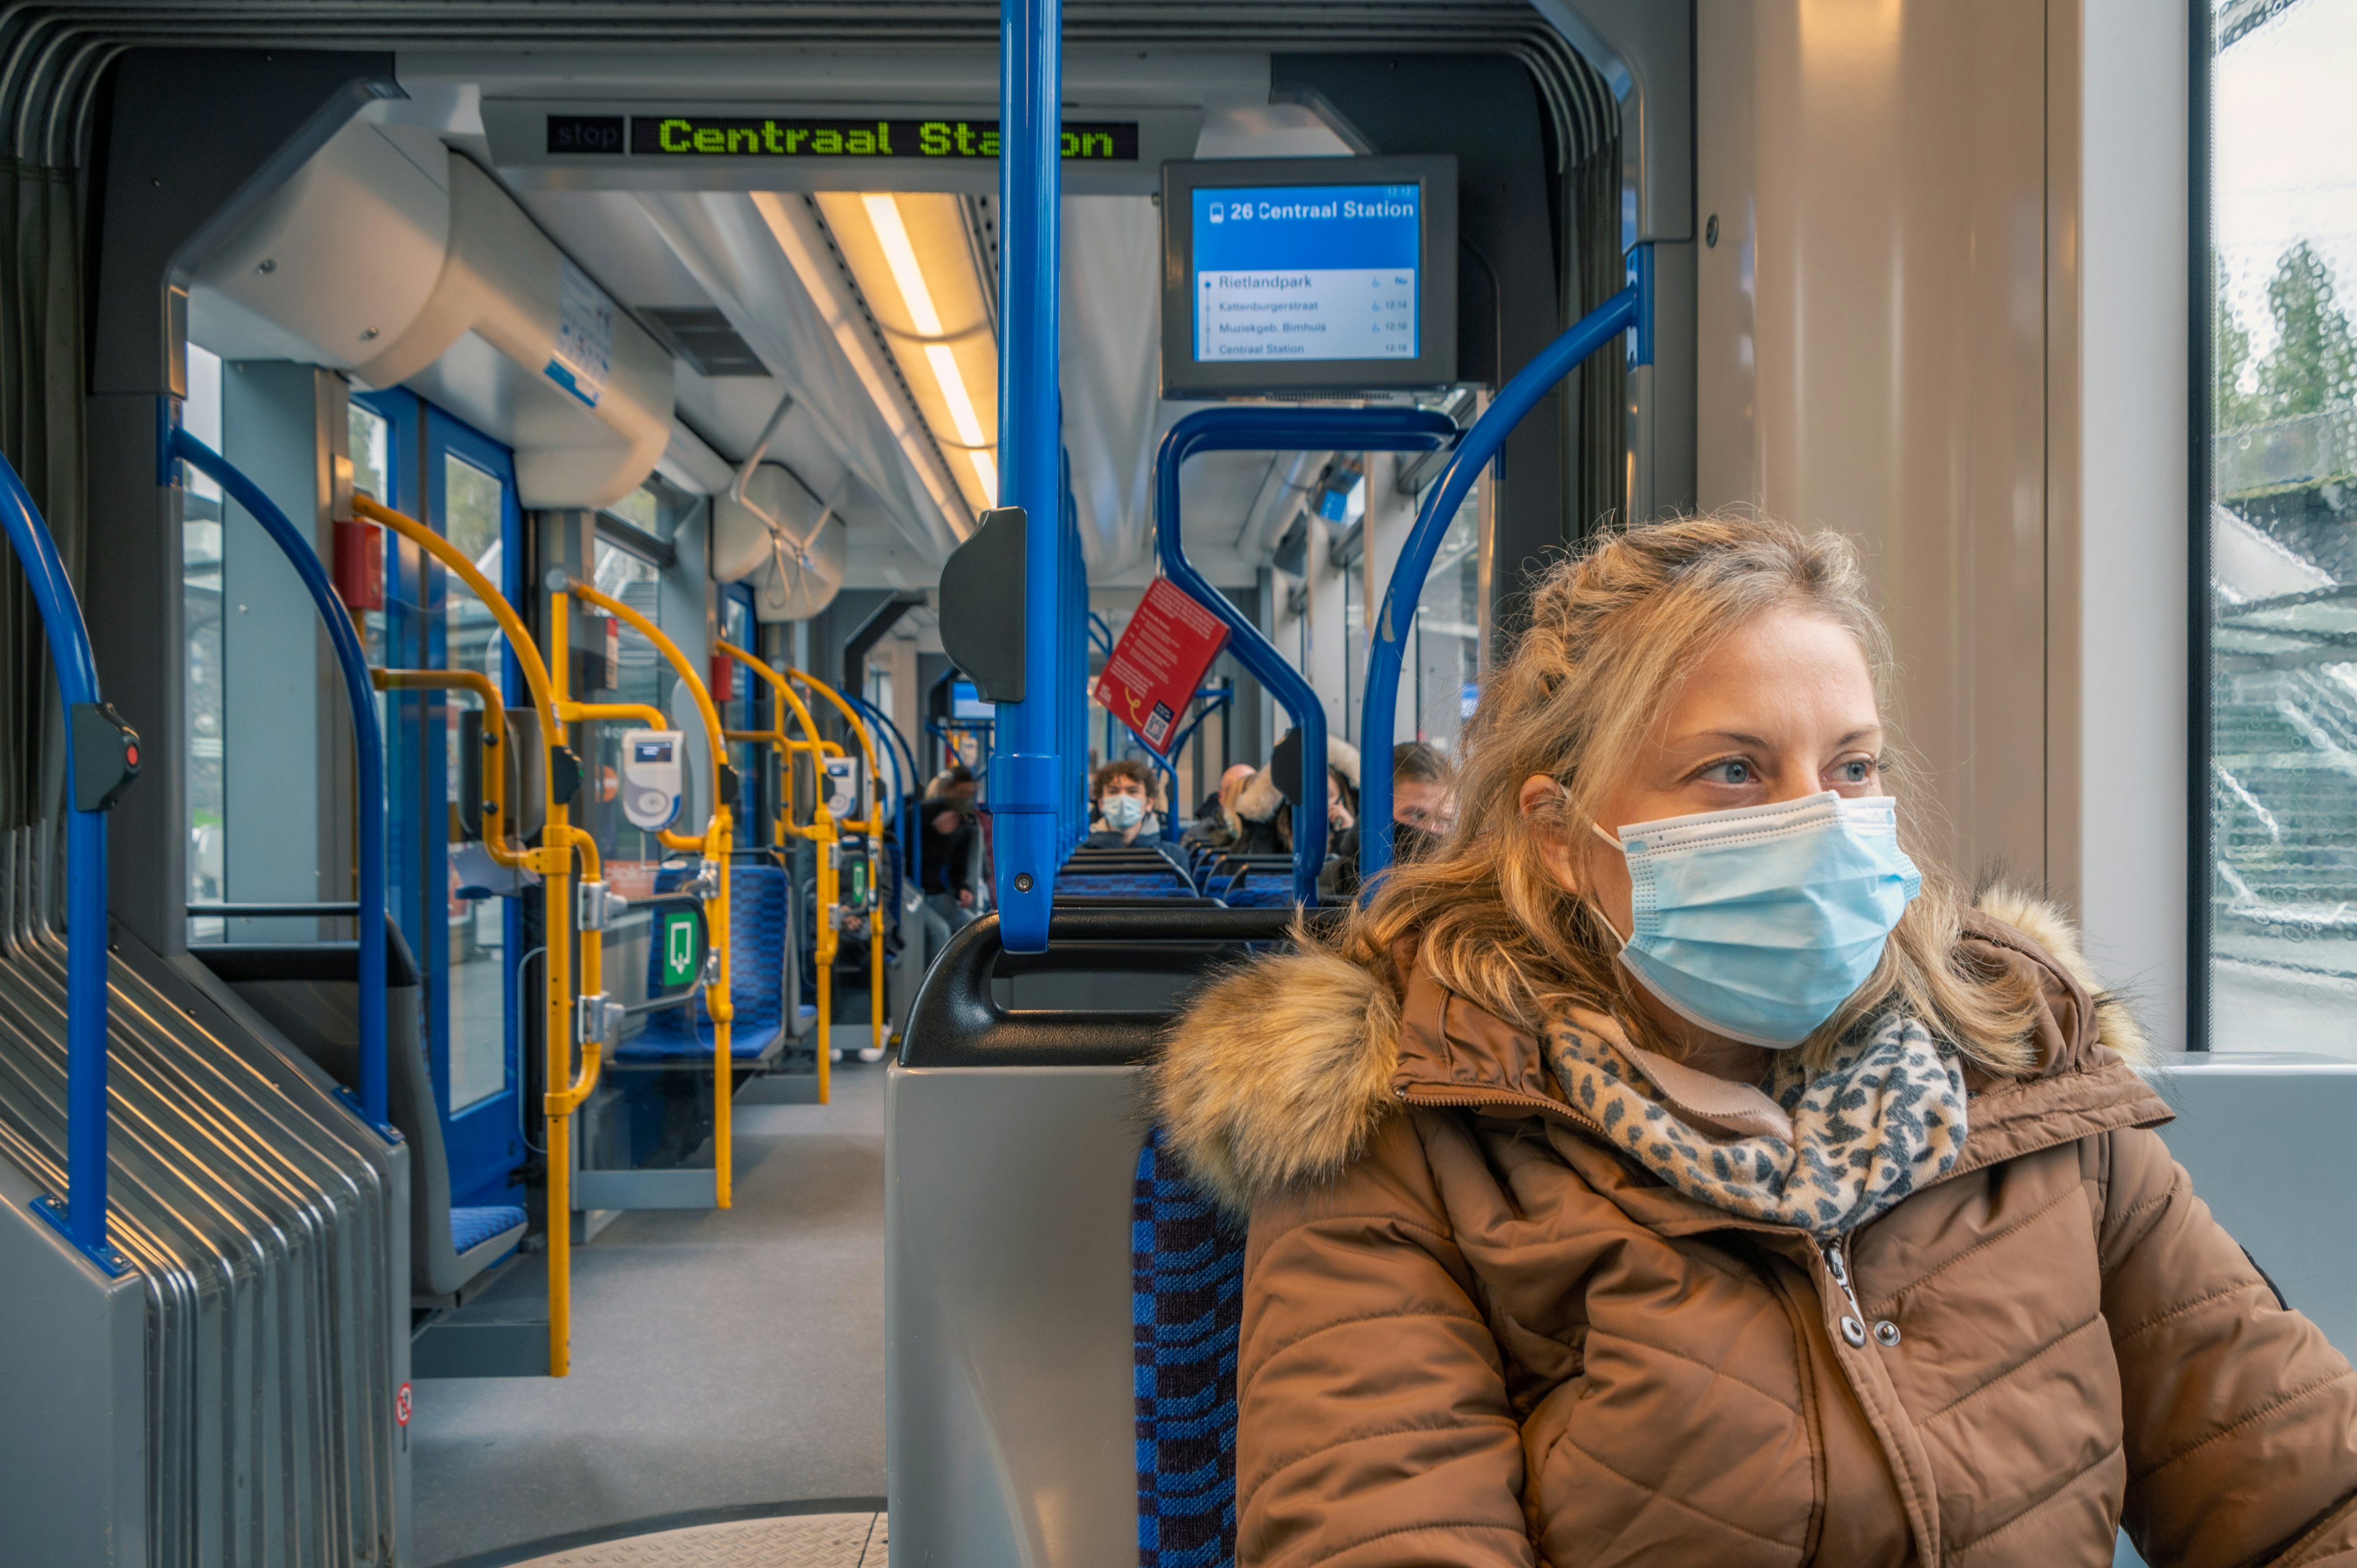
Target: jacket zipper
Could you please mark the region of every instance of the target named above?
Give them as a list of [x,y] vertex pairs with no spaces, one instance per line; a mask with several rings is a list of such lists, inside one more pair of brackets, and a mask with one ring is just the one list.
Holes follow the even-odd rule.
[[1867,1341],[1867,1330],[1862,1309],[1854,1291],[1845,1249],[1846,1237],[1837,1236],[1820,1241],[1820,1248],[1832,1278],[1840,1289],[1849,1311],[1840,1320],[1839,1326],[1843,1338],[1853,1349],[1863,1349]]

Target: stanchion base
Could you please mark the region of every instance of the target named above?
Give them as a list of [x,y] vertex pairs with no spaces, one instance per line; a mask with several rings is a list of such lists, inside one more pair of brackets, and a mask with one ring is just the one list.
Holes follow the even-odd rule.
[[66,1204],[52,1197],[46,1195],[32,1200],[30,1207],[110,1277],[120,1277],[131,1271],[131,1265],[127,1257],[111,1244],[102,1243],[95,1249],[85,1247],[74,1238]]

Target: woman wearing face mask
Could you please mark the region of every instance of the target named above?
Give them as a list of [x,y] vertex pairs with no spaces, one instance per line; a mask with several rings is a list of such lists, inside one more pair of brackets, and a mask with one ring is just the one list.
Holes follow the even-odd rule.
[[2123,1006],[2091,976],[2060,913],[2018,895],[1966,902],[1911,842],[1917,818],[1878,696],[1889,655],[1847,544],[1757,520],[1704,518],[1631,530],[1546,579],[1512,659],[1487,680],[1458,770],[1459,828],[1430,855],[1398,866],[1334,941],[1241,971],[1204,995],[1171,1036],[1157,1090],[1168,1146],[1250,1227],[1237,1390],[1237,1563],[1308,1564],[2109,1564],[2121,1521],[2151,1564],[2315,1563],[2357,1557],[2357,1376],[2211,1218],[2154,1131],[2171,1112],[2134,1069],[2143,1047]]
[[1153,847],[1160,844],[1160,832],[1146,828],[1151,806],[1152,782],[1146,764],[1132,758],[1118,758],[1099,767],[1092,777],[1092,808],[1103,825],[1085,839],[1085,847]]

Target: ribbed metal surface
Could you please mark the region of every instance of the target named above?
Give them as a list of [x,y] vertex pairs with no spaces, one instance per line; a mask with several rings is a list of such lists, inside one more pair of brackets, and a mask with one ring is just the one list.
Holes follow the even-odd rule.
[[804,1516],[698,1526],[576,1548],[530,1560],[516,1568],[888,1568],[886,1515],[859,1513]]
[[[0,105],[15,157],[54,166],[78,161],[92,87],[109,61],[127,47],[165,46],[449,49],[526,46],[586,50],[874,47],[915,49],[949,47],[996,48],[1000,8],[992,0],[79,0],[11,6],[0,21]],[[1072,0],[1065,8],[1066,42],[1263,50],[1504,52],[1524,60],[1541,88],[1557,139],[1559,167],[1577,162],[1617,128],[1618,111],[1602,81],[1525,0],[1217,0],[1204,5],[1166,0]]]
[[[110,1048],[110,1236],[144,1278],[147,1298],[148,1563],[156,1568],[251,1564],[302,1568],[391,1563],[394,1531],[394,1392],[386,1166],[363,1131],[291,1064],[210,1036],[118,956],[113,966]],[[65,942],[55,918],[60,864],[49,829],[0,834],[0,1153],[53,1192],[63,1192]]]

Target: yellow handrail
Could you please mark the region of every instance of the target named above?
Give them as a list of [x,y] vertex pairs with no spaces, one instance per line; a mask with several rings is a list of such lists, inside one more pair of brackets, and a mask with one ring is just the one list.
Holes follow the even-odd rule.
[[560,718],[567,724],[603,720],[638,719],[649,729],[670,730],[673,726],[669,717],[650,704],[622,703],[590,703],[566,702],[560,704]]
[[882,780],[873,739],[866,723],[834,688],[802,671],[791,668],[784,672],[789,680],[802,682],[831,702],[860,741],[866,757],[871,797],[871,813],[866,821],[851,820],[845,824],[863,832],[866,840],[867,916],[870,938],[871,1047],[879,1055],[885,1050],[887,1035],[884,999],[884,946],[881,897],[878,878],[885,817]]
[[[567,805],[554,795],[554,767],[543,767],[544,827],[541,849],[525,852],[524,866],[542,875],[546,964],[545,1003],[547,1203],[549,1370],[553,1378],[569,1375],[571,1112],[594,1087],[602,1063],[597,1043],[582,1041],[582,1070],[577,1078],[573,1065],[571,866],[576,851],[586,853],[594,875],[596,850],[587,834],[569,824]],[[417,521],[357,493],[351,501],[357,515],[380,523],[421,549],[459,577],[493,615],[531,691],[543,748],[552,754],[564,745],[549,671],[522,618],[465,553]],[[582,932],[584,978],[602,976],[602,945],[598,932]]]
[[[834,919],[839,905],[839,869],[835,862],[840,831],[822,791],[813,803],[813,822],[806,828],[792,822],[791,768],[781,768],[780,811],[772,835],[779,843],[788,832],[817,843],[817,929],[813,934],[817,990],[816,1073],[819,1102],[829,1103],[831,1093],[831,972],[840,944]],[[789,762],[793,750],[811,750],[823,757],[834,744],[820,739],[812,713],[781,675],[757,656],[724,639],[715,639],[716,650],[742,663],[764,680],[795,715],[807,739],[796,743],[784,736],[781,722],[765,736],[775,749],[781,745]]]
[[[733,833],[733,814],[720,785],[727,756],[720,722],[702,677],[675,643],[641,613],[576,578],[565,578],[562,591],[551,582],[550,634],[553,647],[567,650],[567,593],[597,607],[627,624],[653,644],[676,671],[694,699],[706,733],[712,767],[713,810],[701,841],[663,828],[656,836],[670,848],[698,848],[713,872],[714,891],[705,899],[707,936],[716,962],[716,979],[705,987],[705,1006],[715,1026],[715,1144],[716,1208],[733,1207],[733,1077],[728,849]],[[557,691],[563,693],[564,661],[559,660]],[[627,704],[636,713],[651,711]]]
[[482,736],[483,797],[481,804],[484,846],[495,864],[512,869],[528,866],[531,852],[511,835],[512,822],[506,804],[506,707],[497,686],[481,671],[371,668],[371,682],[378,691],[461,690],[474,693],[482,702],[485,719]]

